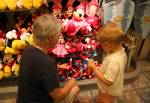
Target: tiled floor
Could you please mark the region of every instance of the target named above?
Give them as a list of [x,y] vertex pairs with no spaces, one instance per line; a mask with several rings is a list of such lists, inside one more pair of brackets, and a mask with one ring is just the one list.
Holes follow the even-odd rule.
[[[132,83],[124,86],[124,94],[117,99],[117,103],[150,103],[150,62],[148,61],[142,60],[144,61],[140,61],[136,62],[139,63],[141,65],[142,69],[141,73],[136,80]],[[94,89],[96,90],[93,90],[81,91],[79,95],[79,99],[80,103],[95,103],[95,99],[98,93],[98,90]],[[10,98],[6,100],[0,100],[0,103],[15,103],[15,98]]]

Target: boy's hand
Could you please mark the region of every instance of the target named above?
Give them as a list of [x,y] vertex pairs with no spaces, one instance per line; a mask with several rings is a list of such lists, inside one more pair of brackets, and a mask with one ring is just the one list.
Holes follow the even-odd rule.
[[89,60],[88,63],[88,68],[91,69],[89,70],[93,72],[94,70],[95,68],[96,70],[96,66],[94,62],[95,61]]
[[67,83],[70,88],[72,88],[77,85],[77,82],[75,78],[72,78],[72,79],[67,82],[69,83]]

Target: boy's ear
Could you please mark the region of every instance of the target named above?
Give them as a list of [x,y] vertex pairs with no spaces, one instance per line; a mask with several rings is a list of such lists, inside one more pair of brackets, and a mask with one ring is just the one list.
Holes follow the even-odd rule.
[[110,45],[110,44],[107,40],[106,42],[105,40],[104,45],[109,47]]

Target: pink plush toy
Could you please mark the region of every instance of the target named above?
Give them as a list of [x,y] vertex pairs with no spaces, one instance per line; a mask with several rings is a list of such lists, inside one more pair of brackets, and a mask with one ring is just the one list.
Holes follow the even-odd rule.
[[59,19],[61,18],[62,14],[61,13],[62,9],[61,0],[53,0],[54,3],[53,8],[53,15]]
[[[84,29],[84,30],[83,34],[85,34],[89,33],[92,29],[90,25],[85,21],[84,16],[85,12],[84,14],[84,7],[81,5],[79,5],[73,13],[73,15],[72,19],[67,22],[64,26],[64,32],[65,32],[69,35],[73,37],[76,37],[76,33],[80,30]],[[71,28],[71,32],[70,34],[70,30]]]
[[89,16],[86,18],[86,22],[91,25],[91,27],[95,28],[93,29],[98,29],[99,27],[100,20],[99,19],[96,15],[97,12],[99,7],[98,0],[92,0],[90,3],[89,7],[89,11],[87,15]]
[[80,6],[84,7],[84,11],[85,15],[87,15],[89,10],[89,4],[88,0],[80,0]]
[[59,40],[56,46],[52,51],[56,56],[57,54],[57,57],[61,57],[64,58],[66,54],[67,55],[68,54],[67,49],[65,47],[65,42],[63,36],[60,36]]

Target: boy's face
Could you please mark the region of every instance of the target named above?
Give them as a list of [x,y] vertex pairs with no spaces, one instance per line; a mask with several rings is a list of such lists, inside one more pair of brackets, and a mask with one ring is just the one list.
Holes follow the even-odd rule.
[[111,51],[111,47],[112,48],[110,43],[106,41],[107,42],[103,42],[101,43],[102,49],[105,51],[103,52],[109,53]]

